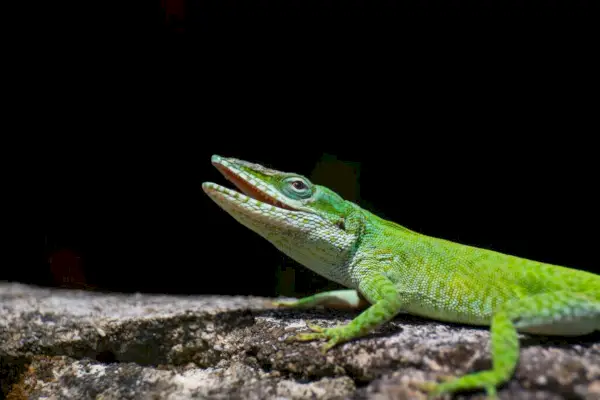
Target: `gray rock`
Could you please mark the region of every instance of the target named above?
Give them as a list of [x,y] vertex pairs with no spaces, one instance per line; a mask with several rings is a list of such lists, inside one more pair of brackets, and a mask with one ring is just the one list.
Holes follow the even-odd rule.
[[[0,283],[0,395],[8,399],[259,399],[425,399],[425,394],[417,387],[418,383],[490,367],[488,330],[435,322],[402,314],[369,336],[335,347],[325,355],[319,352],[322,342],[286,343],[284,339],[298,331],[306,331],[305,320],[330,327],[350,321],[357,313],[321,309],[305,310],[273,309],[266,298],[245,297],[130,295],[39,288],[18,284]],[[521,359],[515,377],[499,391],[500,399],[600,399],[600,345],[597,335],[572,339],[544,338],[523,335]],[[482,391],[454,396],[458,399],[483,399]]]

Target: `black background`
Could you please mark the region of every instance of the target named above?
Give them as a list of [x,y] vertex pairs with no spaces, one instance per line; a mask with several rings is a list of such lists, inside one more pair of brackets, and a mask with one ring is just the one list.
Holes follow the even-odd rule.
[[549,262],[598,271],[594,230],[597,196],[592,184],[594,156],[585,149],[592,144],[582,142],[571,147],[532,149],[518,140],[474,133],[468,140],[445,140],[422,130],[397,126],[395,136],[416,136],[409,142],[392,142],[394,135],[369,126],[352,134],[341,135],[339,144],[322,144],[318,137],[298,136],[273,132],[251,135],[262,143],[276,140],[268,149],[241,143],[221,132],[213,133],[222,140],[150,144],[143,140],[120,151],[107,147],[97,153],[76,148],[63,156],[63,161],[48,170],[43,206],[45,222],[44,231],[31,248],[37,250],[35,263],[9,271],[9,277],[20,281],[42,283],[49,279],[47,257],[60,248],[72,249],[80,256],[87,283],[103,290],[270,295],[305,293],[326,284],[299,267],[295,286],[283,287],[279,271],[298,267],[257,235],[242,227],[213,203],[201,190],[202,181],[226,182],[209,162],[212,153],[258,161],[288,171],[297,171],[312,177],[383,216],[423,233]]
[[[36,39],[36,63],[28,79],[36,90],[18,95],[28,104],[17,131],[24,144],[5,144],[8,180],[17,184],[4,195],[18,200],[6,212],[8,238],[0,279],[45,285],[73,286],[106,291],[249,295],[298,295],[320,290],[327,285],[229,217],[201,191],[202,181],[225,181],[209,162],[212,154],[236,157],[303,174],[389,219],[426,234],[544,261],[597,272],[597,159],[593,51],[589,47],[592,11],[586,2],[546,2],[254,1],[188,1],[179,17],[166,14],[164,4],[136,11],[131,18],[108,7],[52,14],[50,28]],[[70,250],[79,257],[78,277],[48,261],[61,250]]]

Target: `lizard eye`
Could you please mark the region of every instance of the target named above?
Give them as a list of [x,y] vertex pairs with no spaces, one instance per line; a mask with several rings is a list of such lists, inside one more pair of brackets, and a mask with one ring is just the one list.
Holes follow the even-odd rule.
[[298,199],[304,199],[309,197],[312,195],[312,191],[310,183],[303,179],[299,177],[293,177],[286,180],[283,189],[284,192],[287,196]]
[[301,180],[297,180],[292,182],[292,186],[297,190],[303,190],[307,188],[306,184],[302,181]]

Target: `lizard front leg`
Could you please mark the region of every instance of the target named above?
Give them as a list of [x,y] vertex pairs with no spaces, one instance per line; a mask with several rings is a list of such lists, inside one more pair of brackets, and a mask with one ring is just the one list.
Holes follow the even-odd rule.
[[359,287],[360,292],[372,305],[365,310],[355,318],[348,324],[331,328],[323,328],[313,325],[308,326],[314,332],[308,333],[301,333],[286,339],[289,341],[307,341],[319,339],[327,339],[327,343],[322,348],[322,353],[326,353],[330,349],[336,345],[365,335],[377,327],[395,317],[401,310],[405,302],[393,283],[385,276],[378,274],[374,274],[364,277]]
[[324,292],[294,300],[287,301],[274,301],[273,305],[281,307],[298,308],[307,308],[319,306],[323,306],[327,308],[340,309],[365,309],[369,302],[357,291],[353,289],[349,289],[347,290],[336,290]]

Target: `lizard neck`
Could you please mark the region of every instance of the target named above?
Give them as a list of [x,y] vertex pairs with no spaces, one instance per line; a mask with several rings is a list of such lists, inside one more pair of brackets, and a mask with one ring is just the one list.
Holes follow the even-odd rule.
[[360,216],[353,210],[349,209],[349,214],[344,219],[344,229],[335,229],[316,225],[310,231],[300,235],[293,231],[275,230],[265,231],[261,234],[279,250],[297,262],[316,273],[328,279],[347,287],[351,284],[347,268],[360,239],[363,223]]

